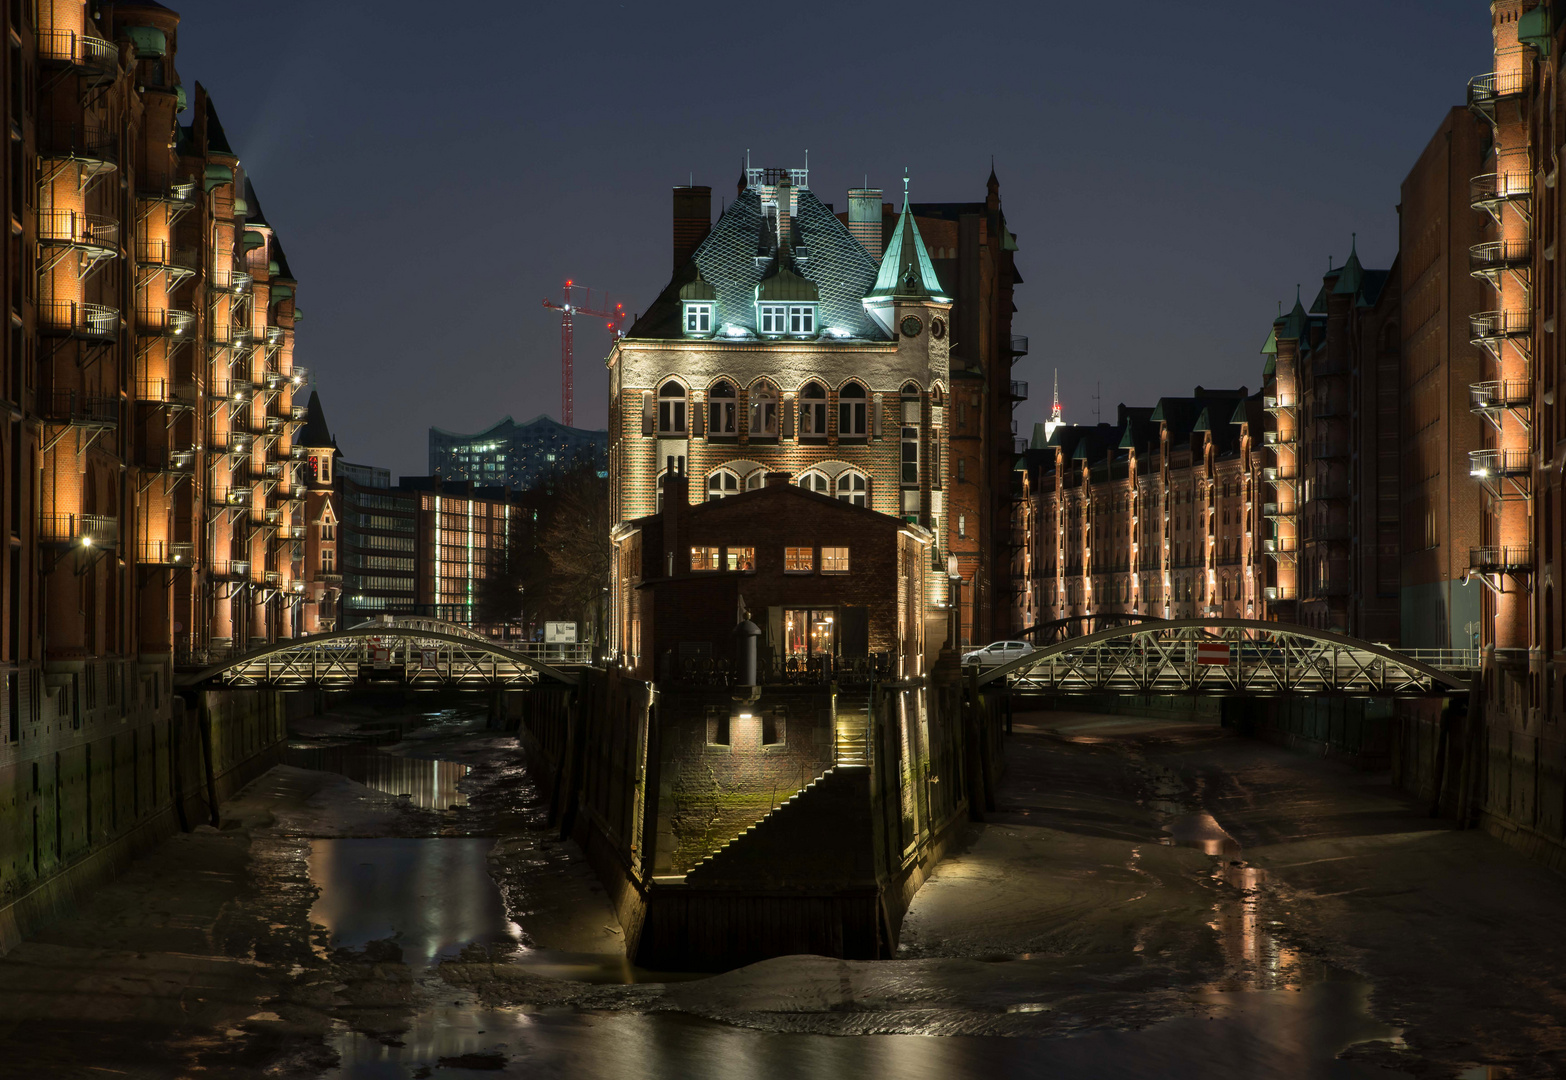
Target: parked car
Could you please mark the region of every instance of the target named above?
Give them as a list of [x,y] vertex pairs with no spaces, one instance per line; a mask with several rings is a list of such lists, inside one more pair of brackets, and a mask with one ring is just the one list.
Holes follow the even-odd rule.
[[1014,661],[1035,651],[1034,646],[1026,641],[997,641],[980,649],[968,652],[961,657],[963,665],[978,665],[982,667],[993,667]]

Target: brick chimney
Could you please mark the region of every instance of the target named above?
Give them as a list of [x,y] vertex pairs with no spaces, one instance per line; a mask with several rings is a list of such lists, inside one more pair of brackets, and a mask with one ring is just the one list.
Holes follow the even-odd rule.
[[792,230],[791,212],[793,199],[791,183],[786,172],[776,185],[777,201],[778,248],[781,262],[786,265],[791,252]]
[[764,477],[764,483],[766,487],[775,487],[786,486],[791,482],[792,474],[787,471],[768,471]]
[[673,263],[675,271],[683,267],[711,230],[711,186],[675,186],[673,190]]
[[682,535],[682,524],[689,507],[688,476],[679,470],[671,458],[671,466],[662,479],[662,500],[661,509],[664,555],[664,569],[666,576],[684,575],[689,569],[689,561],[680,559]]
[[882,255],[882,188],[855,188],[848,191],[848,221],[849,231],[878,263]]

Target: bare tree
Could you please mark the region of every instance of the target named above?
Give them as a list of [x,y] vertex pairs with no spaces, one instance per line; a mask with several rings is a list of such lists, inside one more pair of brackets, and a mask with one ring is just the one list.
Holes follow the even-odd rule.
[[608,482],[594,461],[578,459],[545,483],[548,496],[541,505],[540,544],[546,553],[551,574],[549,606],[564,616],[593,624],[595,641],[603,636],[611,563]]

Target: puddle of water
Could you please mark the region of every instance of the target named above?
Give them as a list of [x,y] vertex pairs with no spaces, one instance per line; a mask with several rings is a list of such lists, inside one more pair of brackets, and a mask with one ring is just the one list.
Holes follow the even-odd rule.
[[[1163,1022],[1133,1031],[1100,1031],[1062,1038],[889,1035],[856,1036],[769,1033],[673,1014],[552,1014],[446,1006],[421,1012],[396,1048],[351,1032],[338,1038],[341,1080],[401,1080],[415,1076],[441,1080],[488,1076],[564,1077],[636,1076],[654,1080],[697,1078],[853,1078],[883,1075],[915,1080],[992,1080],[996,1076],[1083,1080],[1112,1076],[1191,1080],[1391,1080],[1408,1074],[1336,1059],[1345,1048],[1366,1040],[1395,1038],[1395,1032],[1367,1018],[1364,987],[1353,984],[1327,983],[1299,992],[1212,994],[1200,996],[1201,1015]],[[438,1064],[464,1055],[487,1071]],[[1014,1011],[1050,1013],[1031,1004]]]
[[309,918],[330,931],[333,947],[359,948],[372,941],[395,938],[409,967],[426,968],[441,958],[453,956],[469,943],[517,945],[522,931],[507,918],[499,891],[486,867],[492,838],[376,838],[372,839],[320,839],[312,841],[308,863],[309,875],[320,891]]
[[1206,812],[1192,812],[1176,816],[1163,827],[1169,833],[1173,844],[1197,848],[1212,856],[1228,856],[1237,855],[1241,849],[1240,845],[1222,828],[1211,814]]
[[425,809],[440,810],[467,805],[467,796],[457,789],[458,783],[470,773],[470,766],[450,762],[407,757],[386,753],[371,744],[352,743],[325,747],[292,745],[287,750],[287,763],[295,767],[338,773],[377,791],[396,796],[408,795],[412,804]]

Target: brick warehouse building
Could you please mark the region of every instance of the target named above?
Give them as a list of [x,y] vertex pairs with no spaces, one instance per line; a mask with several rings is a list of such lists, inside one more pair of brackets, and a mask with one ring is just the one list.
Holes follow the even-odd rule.
[[[0,513],[11,547],[0,564],[5,692],[0,698],[0,788],[15,795],[0,814],[0,904],[37,904],[55,874],[99,876],[169,822],[190,740],[170,690],[175,661],[296,633],[302,624],[300,509],[305,494],[291,437],[304,412],[292,399],[305,374],[292,364],[296,284],[277,238],[202,86],[188,94],[176,69],[180,16],[159,3],[41,0],[6,5],[5,99],[13,150],[1,163],[13,221],[1,267],[12,321],[0,347],[0,462],[7,492]],[[207,746],[216,786],[276,738],[276,716],[255,714],[237,727],[213,714]]]
[[632,584],[618,637],[628,643],[628,673],[639,679],[678,680],[692,661],[712,661],[727,669],[735,658],[735,628],[742,605],[761,632],[757,657],[767,671],[781,673],[822,658],[877,659],[886,678],[915,677],[926,671],[923,595],[932,537],[921,527],[795,486],[786,472],[768,473],[761,488],[693,506],[669,493],[683,493],[687,478],[677,473],[665,476],[665,502],[660,514],[634,519],[614,533],[616,572]]
[[[693,492],[717,499],[761,486],[768,471],[789,471],[800,486],[928,528],[935,538],[925,591],[932,619],[943,620],[947,593],[944,556],[950,551],[949,348],[952,305],[906,203],[879,263],[811,191],[806,170],[749,169],[744,189],[703,238],[702,192],[677,192],[675,274],[669,285],[610,354],[609,456],[612,517],[619,522],[646,516],[659,509],[660,480],[669,471],[691,476]],[[618,575],[611,584],[612,626],[624,626],[630,583]],[[626,656],[628,642],[614,640],[610,648]]]
[[1260,397],[1240,390],[1198,389],[1194,396],[1162,398],[1153,408],[1120,406],[1116,425],[1057,425],[1044,446],[1025,451],[1018,469],[1014,519],[1017,620],[1022,628],[1069,617],[1106,612],[1129,612],[1169,618],[1256,618],[1262,610],[1265,571],[1259,544],[1262,411]]

